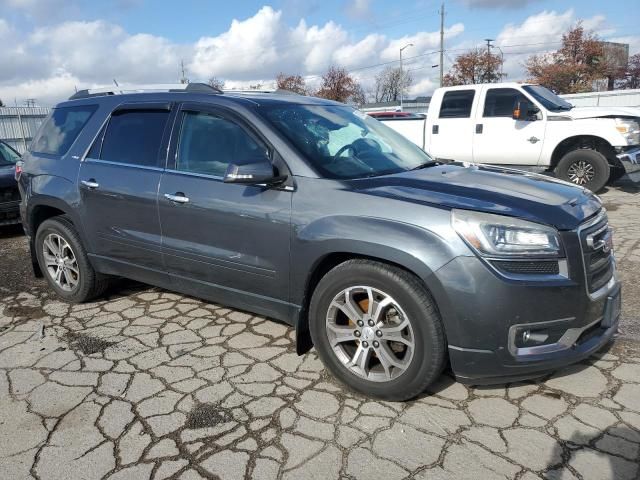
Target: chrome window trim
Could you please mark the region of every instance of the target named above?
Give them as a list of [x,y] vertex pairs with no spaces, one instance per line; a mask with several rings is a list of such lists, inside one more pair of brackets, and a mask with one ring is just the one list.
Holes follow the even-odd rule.
[[147,166],[143,165],[105,160],[88,158],[82,161],[93,163],[111,165],[118,166],[122,166],[130,168],[134,168],[146,170],[162,172],[166,170],[162,167]]
[[223,181],[225,177],[214,175],[187,171],[183,170],[171,169],[164,169],[168,173],[172,173],[190,176],[209,179]]

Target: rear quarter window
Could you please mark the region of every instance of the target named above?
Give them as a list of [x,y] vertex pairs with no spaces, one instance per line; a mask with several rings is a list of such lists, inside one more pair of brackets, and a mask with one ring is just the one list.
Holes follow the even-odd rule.
[[475,90],[453,90],[445,93],[442,102],[439,115],[440,118],[469,118],[471,114]]
[[31,151],[37,153],[51,154],[61,156],[66,154],[78,136],[97,108],[97,105],[81,105],[83,106],[63,107],[54,109],[52,113],[42,127],[31,145]]

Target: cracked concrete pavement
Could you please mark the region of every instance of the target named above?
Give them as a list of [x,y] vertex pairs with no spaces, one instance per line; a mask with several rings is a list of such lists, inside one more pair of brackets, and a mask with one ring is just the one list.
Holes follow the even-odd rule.
[[[14,282],[3,273],[0,301],[0,477],[7,479],[158,479],[239,478],[467,479],[637,479],[640,475],[640,344],[637,340],[640,256],[640,196],[635,189],[623,186],[603,194],[615,232],[616,249],[624,286],[622,337],[591,359],[536,381],[490,387],[465,387],[446,375],[419,399],[403,403],[376,402],[350,392],[327,375],[314,351],[299,358],[295,353],[292,328],[268,319],[126,281],[99,302],[71,306],[57,300],[41,281]],[[17,270],[12,261],[26,262],[27,256],[15,260],[2,256],[2,272]],[[8,235],[18,250],[24,250],[24,238]]]

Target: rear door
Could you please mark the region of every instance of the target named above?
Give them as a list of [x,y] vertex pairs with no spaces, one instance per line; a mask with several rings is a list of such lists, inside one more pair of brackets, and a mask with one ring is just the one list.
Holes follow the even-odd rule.
[[[478,163],[524,165],[537,165],[541,154],[546,124],[542,111],[536,116],[527,117],[526,112],[529,105],[533,106],[533,102],[520,91],[514,88],[486,87],[481,98],[482,108],[478,112],[473,140],[473,160]],[[524,118],[520,120],[513,120],[513,111],[519,103]]]
[[81,194],[81,212],[84,226],[93,247],[92,254],[125,270],[130,267],[141,267],[159,272],[163,271],[161,248],[161,237],[157,206],[157,192],[166,159],[166,146],[171,105],[167,103],[137,103],[123,105],[114,111],[101,131],[81,165],[78,182]]
[[226,296],[226,303],[233,304],[234,300],[264,307],[267,314],[271,304],[288,301],[288,282],[291,200],[292,192],[284,189],[228,183],[222,181],[229,163],[241,164],[263,152],[268,152],[272,159],[275,153],[262,137],[240,118],[231,112],[207,105],[185,104],[176,120],[167,171],[162,176],[159,192],[159,207],[165,263],[178,290],[185,280],[190,280],[190,290],[211,298]]
[[431,141],[427,148],[428,152],[437,159],[472,162],[473,158],[472,148],[473,144],[474,112],[474,101],[476,93],[475,89],[456,89],[445,92],[441,103],[439,112],[431,127],[430,137]]

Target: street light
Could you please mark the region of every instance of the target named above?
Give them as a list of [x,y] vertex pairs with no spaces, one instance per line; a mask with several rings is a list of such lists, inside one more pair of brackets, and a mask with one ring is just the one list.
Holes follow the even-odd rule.
[[403,69],[402,54],[403,50],[409,47],[414,46],[414,44],[410,43],[400,48],[400,109],[402,112],[403,108],[403,94],[404,86]]

